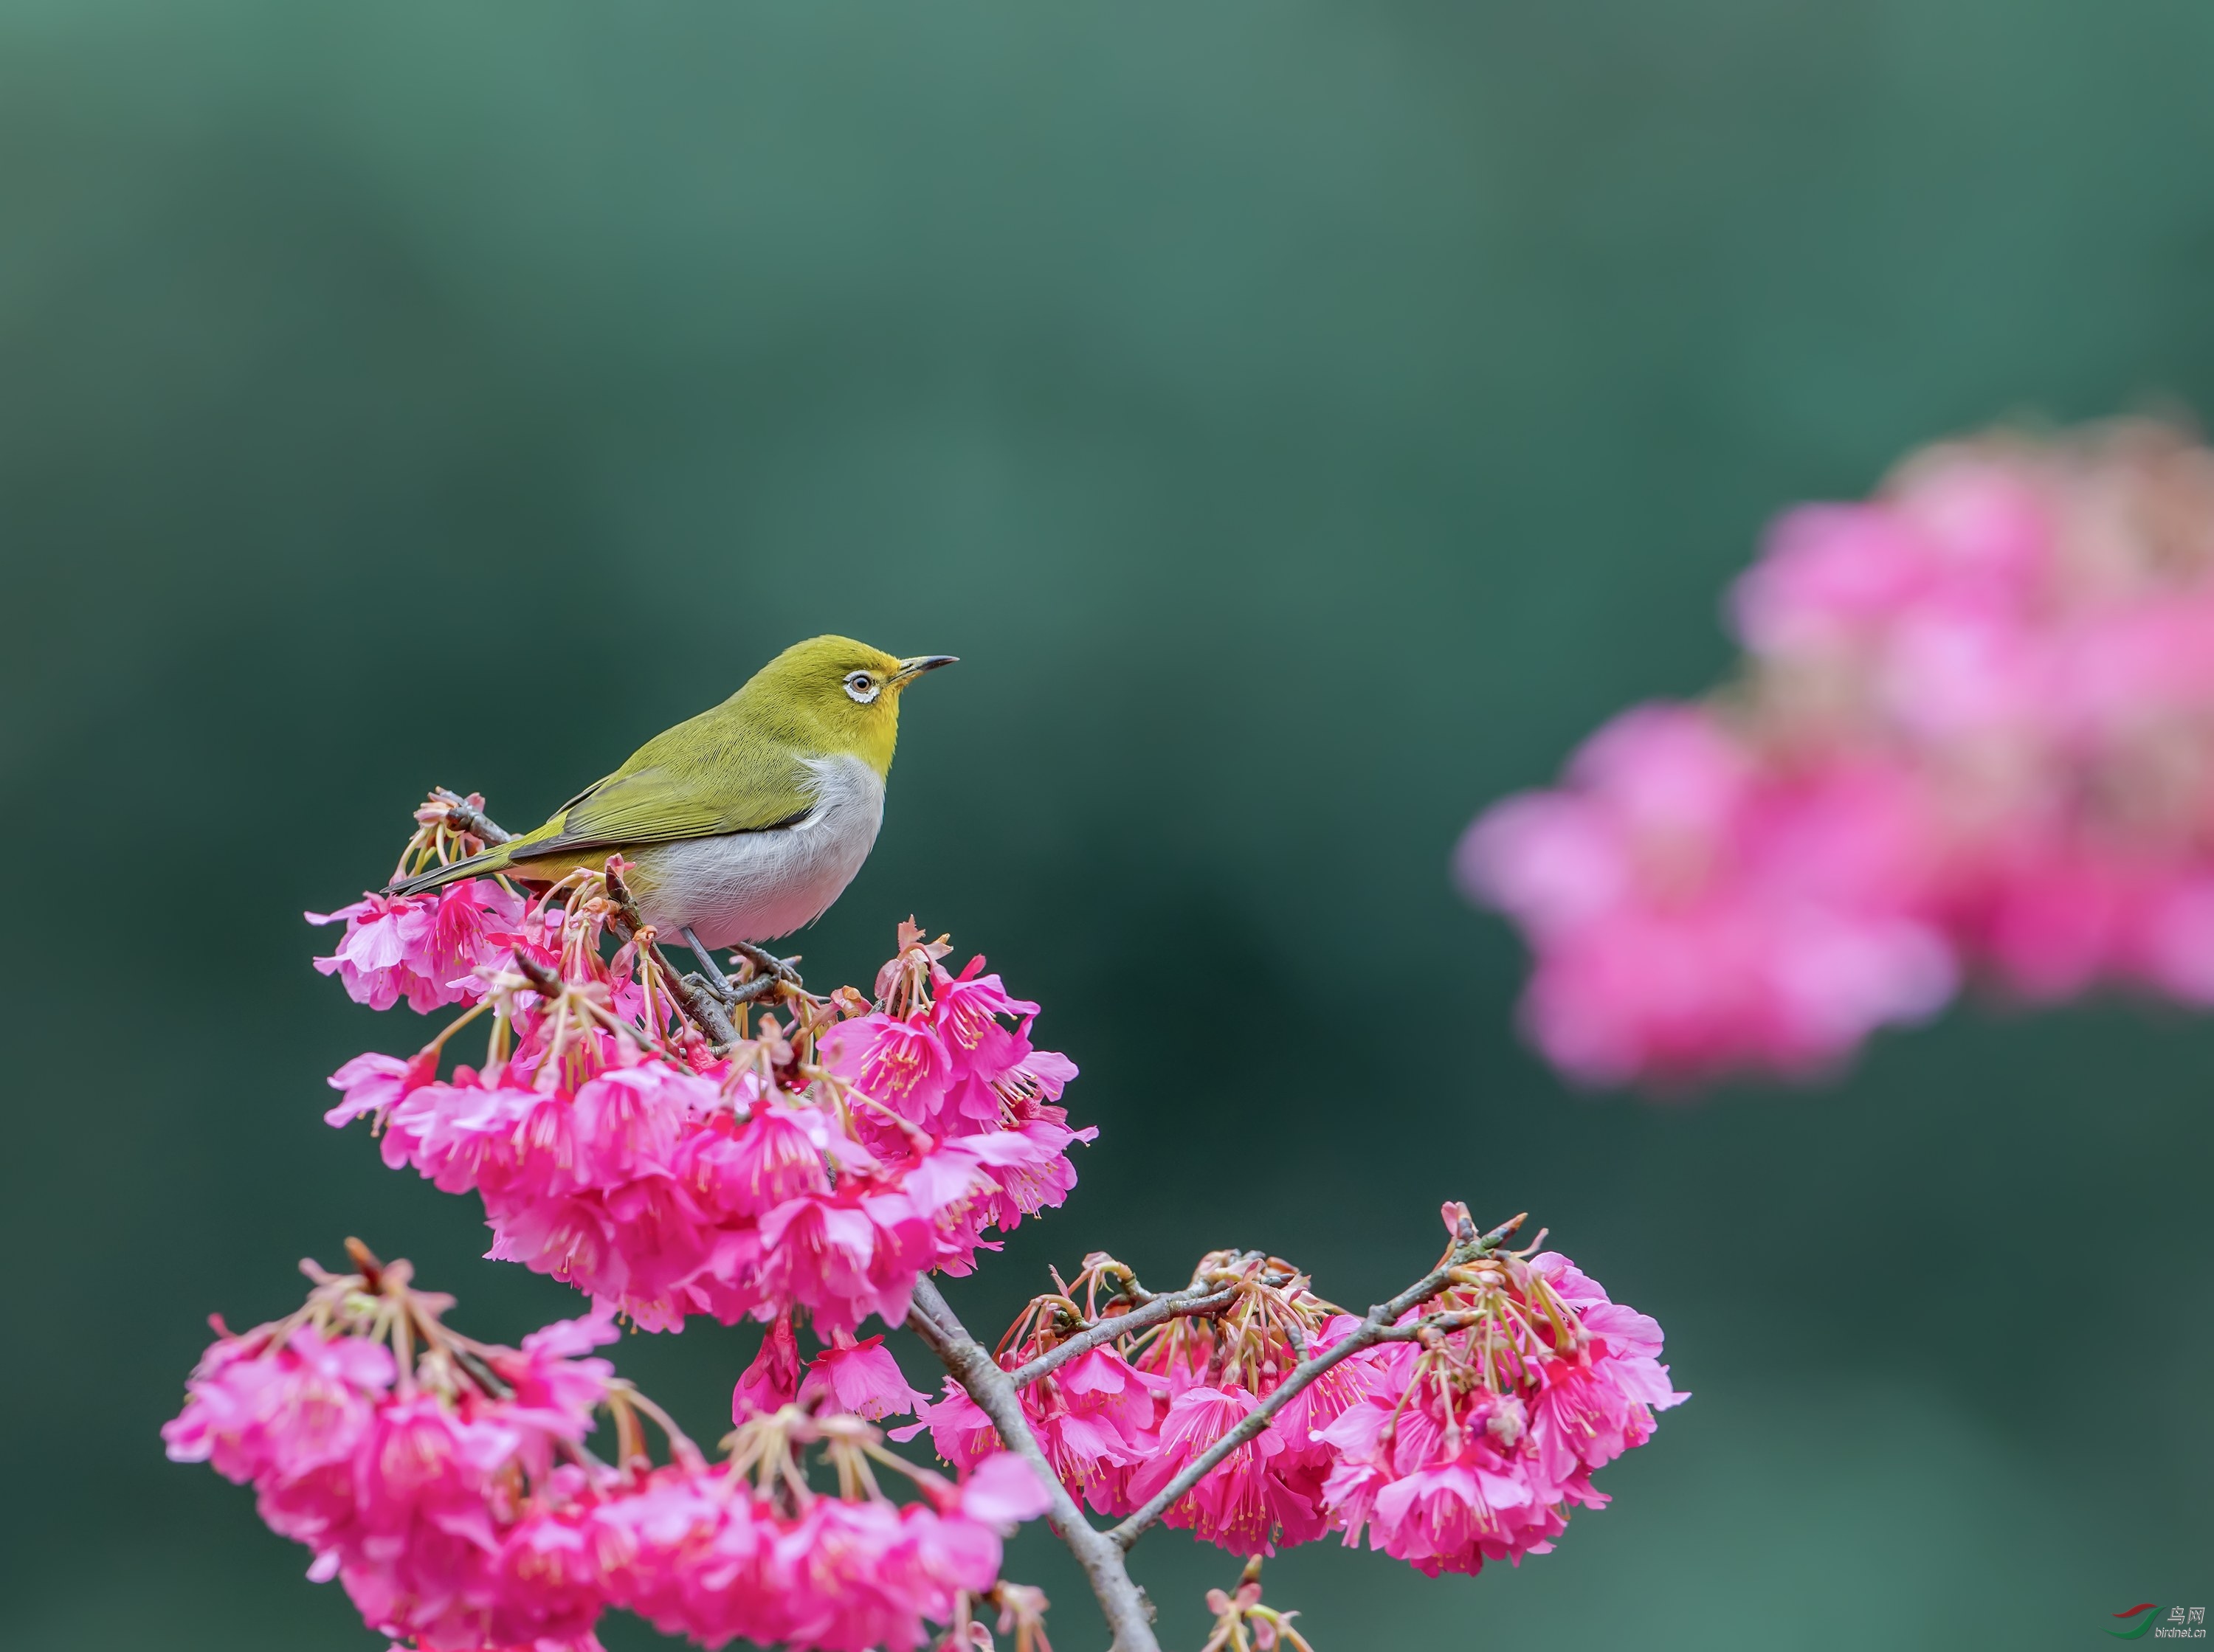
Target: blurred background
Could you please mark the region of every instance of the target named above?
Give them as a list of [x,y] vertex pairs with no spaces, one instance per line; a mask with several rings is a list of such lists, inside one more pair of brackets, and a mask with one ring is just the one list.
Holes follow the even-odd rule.
[[[804,948],[811,982],[867,978],[910,911],[1001,967],[1082,1068],[1073,1113],[1102,1127],[1072,1202],[951,1295],[980,1332],[1094,1246],[1171,1282],[1208,1247],[1265,1245],[1365,1305],[1432,1259],[1444,1198],[1494,1220],[1526,1207],[1619,1297],[1659,1317],[1687,1405],[1599,1482],[1618,1499],[1520,1569],[1428,1582],[1385,1557],[1316,1545],[1267,1573],[1324,1652],[1391,1645],[1817,1649],[2094,1645],[2124,1606],[2213,1600],[2214,1026],[2117,1002],[2034,1018],[1981,1008],[1878,1043],[1845,1082],[1665,1102],[1565,1090],[1513,1032],[1520,945],[1450,892],[1446,857],[1463,823],[1632,698],[1696,692],[1728,668],[1718,594],[1787,501],[1861,494],[1910,445],[1997,418],[2214,405],[2214,15],[2180,0],[1257,4],[1170,9],[302,6],[14,0],[0,8],[0,801],[13,875],[0,1244],[8,1258],[0,1642],[30,1651],[376,1645],[236,1490],[160,1448],[211,1309],[248,1326],[297,1301],[293,1262],[357,1234],[461,1296],[463,1328],[505,1340],[576,1305],[556,1283],[484,1260],[478,1216],[321,1123],[326,1074],[360,1049],[412,1050],[419,1024],[357,1009],[307,963],[331,938],[301,924],[385,877],[426,785],[478,788],[518,826],[811,631],[963,657],[912,698],[881,847]],[[711,1439],[756,1333],[703,1326],[621,1348],[626,1369]],[[1203,1638],[1200,1593],[1237,1564],[1164,1532],[1136,1552],[1171,1646]],[[1049,1588],[1066,1649],[1101,1639],[1074,1570],[1036,1532],[1008,1569]]]

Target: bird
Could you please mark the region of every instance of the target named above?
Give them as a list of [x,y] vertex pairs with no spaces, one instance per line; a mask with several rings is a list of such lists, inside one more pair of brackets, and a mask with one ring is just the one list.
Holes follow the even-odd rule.
[[810,925],[835,903],[867,859],[879,832],[903,692],[923,674],[955,662],[957,655],[927,655],[901,658],[845,637],[826,634],[796,643],[768,662],[725,701],[651,738],[616,770],[578,794],[538,827],[487,850],[390,885],[387,895],[416,895],[463,879],[502,873],[527,883],[554,883],[577,869],[597,870],[616,852],[630,865],[625,875],[644,921],[663,936],[681,935],[719,986],[726,985],[710,951],[736,948],[758,967],[784,967],[756,946]]

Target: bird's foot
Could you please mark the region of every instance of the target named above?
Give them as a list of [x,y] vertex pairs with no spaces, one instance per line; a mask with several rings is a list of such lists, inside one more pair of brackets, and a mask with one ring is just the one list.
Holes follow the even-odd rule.
[[698,938],[694,930],[688,925],[682,928],[680,932],[689,948],[693,951],[701,967],[705,985],[717,997],[727,1003],[735,1002],[736,987],[719,966],[711,950]]
[[767,977],[793,987],[803,987],[802,977],[795,966],[799,957],[780,958],[754,944],[744,942],[736,942],[730,948],[751,966],[756,978]]
[[702,966],[705,988],[729,1006],[756,1002],[771,996],[780,985],[802,986],[801,978],[792,964],[798,960],[780,959],[749,943],[740,942],[730,948],[749,964],[753,974],[743,983],[733,982],[720,969],[711,953],[688,925],[680,931]]

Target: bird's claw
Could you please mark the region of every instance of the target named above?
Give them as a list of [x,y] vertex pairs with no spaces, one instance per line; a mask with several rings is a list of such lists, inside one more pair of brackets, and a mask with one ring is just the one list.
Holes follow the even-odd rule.
[[743,983],[733,983],[726,977],[720,978],[719,982],[711,981],[700,972],[692,972],[683,977],[687,982],[729,1009],[759,1003],[774,996],[781,984],[776,977],[756,976]]
[[731,944],[731,949],[745,960],[757,976],[768,976],[785,984],[797,988],[804,985],[801,975],[794,966],[798,960],[797,956],[789,959],[780,958],[752,943],[738,941]]
[[727,1005],[755,1003],[772,995],[780,985],[804,990],[799,972],[792,966],[798,959],[780,959],[747,942],[733,942],[730,948],[749,965],[752,975],[743,983],[733,983],[718,966],[709,949],[700,942],[689,925],[680,931],[701,965],[704,974],[698,978],[706,990]]

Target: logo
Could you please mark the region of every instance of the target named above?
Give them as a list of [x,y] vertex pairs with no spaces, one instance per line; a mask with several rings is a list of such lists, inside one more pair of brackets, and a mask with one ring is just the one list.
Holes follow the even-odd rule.
[[2158,1639],[2205,1639],[2205,1607],[2171,1606],[2163,1613],[2161,1607],[2152,1603],[2142,1603],[2112,1615],[2117,1619],[2125,1621],[2125,1626],[2107,1629],[2107,1632],[2116,1639],[2138,1640],[2150,1637]]

